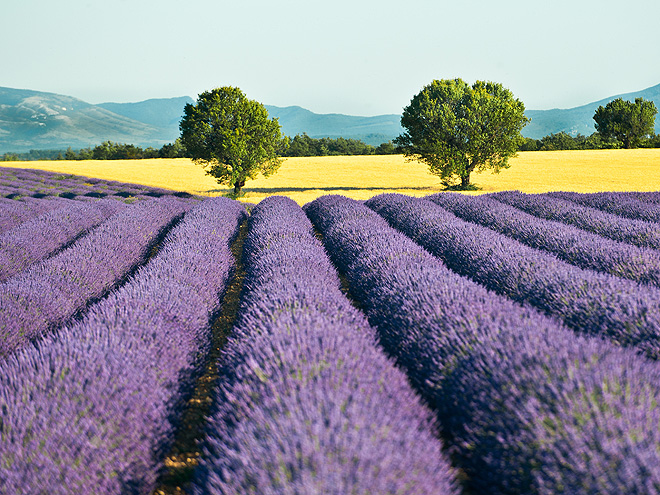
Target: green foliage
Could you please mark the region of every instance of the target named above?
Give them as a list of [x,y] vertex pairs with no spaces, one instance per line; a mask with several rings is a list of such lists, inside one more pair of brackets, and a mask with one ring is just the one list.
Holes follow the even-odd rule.
[[321,156],[354,155],[371,155],[376,153],[376,148],[361,141],[356,139],[348,139],[341,137],[333,139],[325,137],[316,139],[309,137],[305,132],[301,135],[297,135],[289,141],[289,145],[283,156],[290,157]]
[[650,148],[660,148],[660,135],[654,133],[647,139],[641,142],[641,147]]
[[180,123],[181,139],[190,156],[197,163],[207,167],[206,173],[214,177],[219,184],[234,186],[234,195],[238,196],[247,179],[255,179],[259,172],[267,177],[276,172],[282,162],[279,157],[284,151],[288,141],[282,137],[278,120],[268,118],[268,112],[261,103],[248,99],[239,88],[229,87],[221,87],[200,94],[196,104],[187,104],[184,109],[184,115]]
[[187,157],[187,153],[185,148],[182,143],[180,138],[177,138],[174,143],[164,144],[158,152],[158,158],[182,158]]
[[75,160],[77,159],[77,155],[75,151],[74,152],[70,146],[66,151],[64,157],[67,160]]
[[533,138],[528,138],[524,137],[519,146],[518,151],[538,151],[540,145],[540,141]]
[[59,160],[63,159],[62,150],[37,150],[33,149],[28,152],[16,153],[8,152],[0,155],[0,161],[25,161],[48,160]]
[[77,160],[92,160],[94,156],[93,151],[91,148],[83,148],[78,151],[77,156]]
[[445,185],[452,186],[457,177],[460,181],[460,188],[467,189],[470,185],[470,172],[491,169],[495,173],[509,166],[508,159],[514,155],[523,142],[520,131],[529,120],[524,115],[524,105],[507,89],[497,83],[478,81],[471,86],[460,79],[448,80],[435,80],[421,90],[404,110],[401,123],[406,132],[394,140],[408,159],[422,161],[428,165],[431,173],[439,176]]
[[[70,147],[65,150],[32,150],[28,153],[6,153],[0,156],[0,161],[18,160],[22,161],[35,160],[85,160],[100,159],[104,160],[158,158],[181,158],[190,157],[180,138],[176,138],[175,142],[166,144],[157,150],[150,147],[143,149],[136,145],[115,143],[107,141],[93,148],[86,148],[76,151]],[[401,153],[390,141],[374,147],[360,140],[340,138],[333,139],[329,138],[314,139],[304,134],[296,135],[291,141],[288,137],[284,137],[282,149],[282,156],[293,157],[336,155],[380,155]]]
[[106,141],[92,149],[92,159],[99,160],[112,160],[127,159],[150,158],[154,158],[158,156],[158,151],[150,147],[145,150],[131,144],[119,144]]
[[[551,134],[540,139],[525,138],[518,151],[544,151],[567,150],[586,150],[609,149],[617,149],[622,147],[622,142],[612,138],[606,138],[597,132],[587,136],[578,133],[575,137],[563,132],[555,134]],[[649,137],[640,139],[638,143],[639,147],[650,148],[660,148],[660,136],[653,134]]]
[[594,133],[588,137],[578,133],[576,136],[571,136],[565,132],[561,132],[556,134],[551,134],[536,141],[536,150],[541,151],[568,150],[587,150],[596,149],[615,148],[619,146],[616,141],[605,139],[598,133]]
[[0,161],[19,160],[23,161],[46,160],[116,160],[156,158],[179,158],[186,157],[186,151],[179,138],[174,143],[166,144],[159,150],[151,147],[144,149],[138,146],[130,144],[123,144],[106,141],[93,148],[85,148],[75,151],[70,147],[65,150],[31,150],[27,153],[6,153],[0,156]]
[[644,138],[652,135],[654,131],[654,126],[657,109],[654,102],[638,98],[633,102],[617,98],[606,105],[598,107],[593,118],[595,122],[596,129],[603,137],[615,139],[623,143],[625,149],[639,147]]
[[578,141],[570,135],[564,132],[560,132],[556,134],[551,134],[542,138],[538,150],[542,151],[559,150],[574,150],[578,149]]
[[391,142],[393,141],[389,141],[381,144],[375,149],[375,154],[380,155],[386,155],[397,154],[401,151]]

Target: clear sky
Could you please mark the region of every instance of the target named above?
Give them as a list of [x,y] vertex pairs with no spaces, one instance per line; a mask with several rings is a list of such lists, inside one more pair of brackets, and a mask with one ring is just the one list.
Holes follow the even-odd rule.
[[239,86],[249,98],[275,106],[298,105],[318,113],[339,113],[367,116],[400,112],[421,88],[433,80],[459,77],[470,83],[478,79],[500,82],[524,102],[527,109],[569,108],[618,94],[640,90],[660,83],[660,0],[328,0],[6,0],[0,8],[0,86],[53,92],[76,97],[91,103],[139,101],[150,98],[192,96],[219,86]]

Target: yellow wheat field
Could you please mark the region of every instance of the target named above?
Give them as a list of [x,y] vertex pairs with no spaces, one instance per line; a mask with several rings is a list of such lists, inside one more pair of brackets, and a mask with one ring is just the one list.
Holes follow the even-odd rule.
[[[480,192],[491,192],[516,189],[524,192],[537,193],[558,190],[585,192],[638,190],[643,191],[660,190],[660,149],[639,149],[633,150],[556,151],[550,152],[522,152],[510,161],[511,167],[496,175],[489,172],[471,174],[471,181],[482,188]],[[269,178],[260,177],[246,183],[244,201],[255,203],[270,195],[285,195],[303,204],[325,194],[340,194],[357,199],[367,199],[383,192],[397,192],[418,197],[442,191],[439,178],[428,173],[426,166],[417,162],[408,162],[400,155],[388,156],[356,156],[289,158],[285,160],[277,174]],[[87,161],[0,162],[0,166],[39,169],[118,181],[135,183],[187,192],[198,195],[211,196],[226,194],[231,188],[218,185],[213,178],[205,174],[203,168],[186,159],[148,159],[144,160]]]

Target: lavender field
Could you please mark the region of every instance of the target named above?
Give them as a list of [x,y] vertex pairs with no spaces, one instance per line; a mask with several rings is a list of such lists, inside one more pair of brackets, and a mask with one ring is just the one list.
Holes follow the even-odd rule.
[[252,207],[223,197],[203,198],[140,186],[36,171],[0,168],[0,493],[15,494],[560,494],[660,494],[660,199],[660,193],[528,194],[513,191],[477,196],[444,193],[422,198],[387,193],[362,202],[335,195],[323,196],[301,207],[287,197],[273,196]]

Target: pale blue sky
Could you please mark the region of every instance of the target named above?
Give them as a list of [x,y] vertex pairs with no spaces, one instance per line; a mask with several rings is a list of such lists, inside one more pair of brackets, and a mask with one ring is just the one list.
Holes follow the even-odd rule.
[[319,113],[342,113],[360,116],[399,113],[422,87],[434,79],[461,77],[471,83],[478,79],[500,82],[524,102],[527,109],[568,108],[623,93],[644,89],[660,83],[660,2],[656,0],[404,0],[305,0],[58,0],[6,0],[0,8],[0,86],[48,91],[73,96],[92,103],[127,102],[188,95],[195,99],[200,92],[224,85],[238,86],[252,99],[276,106],[298,105]]

